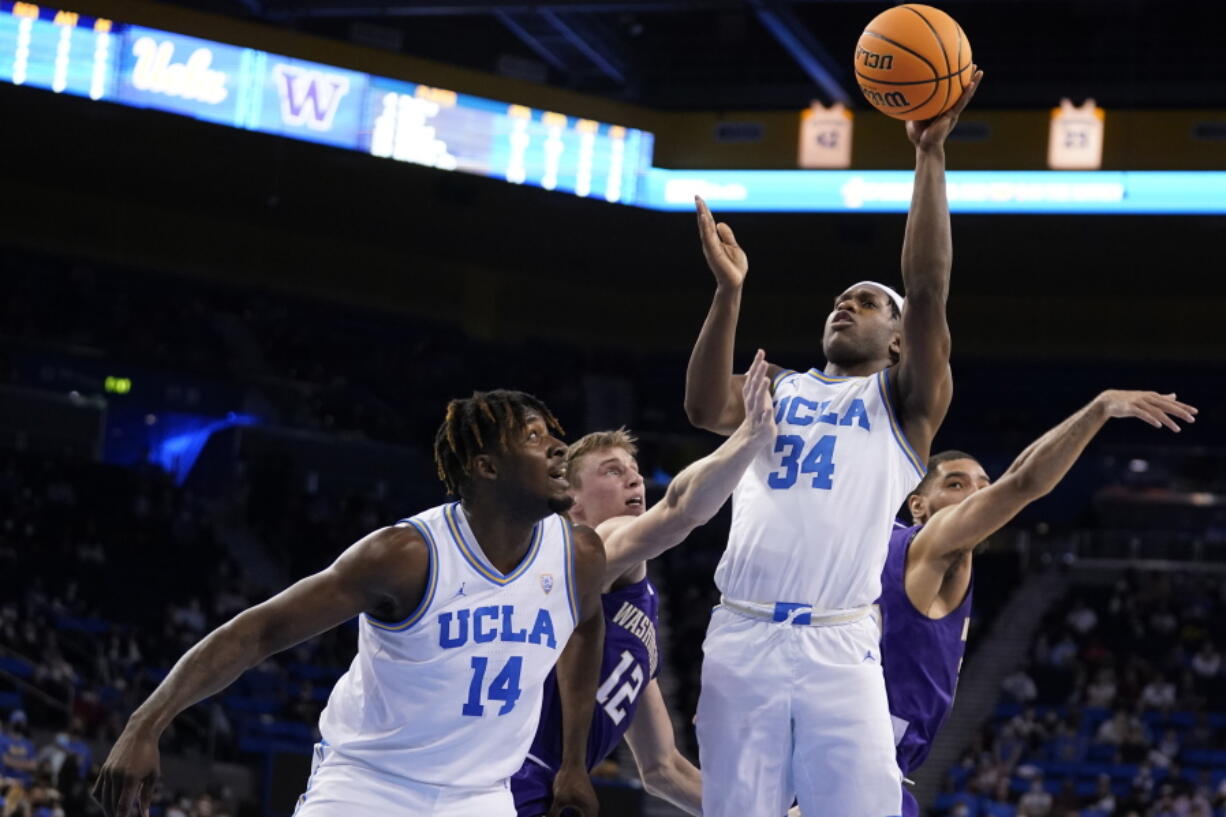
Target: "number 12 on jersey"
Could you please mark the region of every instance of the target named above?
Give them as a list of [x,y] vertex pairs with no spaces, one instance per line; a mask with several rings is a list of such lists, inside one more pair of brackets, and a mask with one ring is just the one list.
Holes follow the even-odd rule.
[[773,489],[787,489],[795,485],[800,474],[814,474],[811,483],[813,488],[827,490],[832,489],[832,478],[835,468],[833,458],[837,437],[833,435],[826,435],[817,440],[809,451],[805,453],[805,439],[798,435],[779,435],[776,439],[774,451],[783,454],[780,471],[771,473],[768,477],[768,485]]

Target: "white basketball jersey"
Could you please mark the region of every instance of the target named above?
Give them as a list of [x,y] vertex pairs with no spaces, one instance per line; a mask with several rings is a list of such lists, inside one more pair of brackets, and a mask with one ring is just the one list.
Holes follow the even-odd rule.
[[760,451],[733,492],[733,513],[729,543],[714,577],[723,595],[743,601],[807,603],[817,610],[837,610],[871,605],[880,594],[880,577],[886,557],[892,522],[905,497],[920,481],[925,468],[907,441],[895,417],[886,370],[868,377],[831,377],[817,370],[801,373],[784,370],[775,378],[774,401],[778,433],[773,445]]
[[339,763],[357,763],[381,773],[436,785],[481,787],[497,784],[521,768],[537,729],[544,682],[576,625],[578,597],[574,579],[571,527],[565,517],[549,516],[536,525],[529,550],[518,567],[504,576],[484,557],[459,502],[430,509],[407,521],[423,535],[431,552],[427,589],[416,612],[396,624],[360,615],[358,652],[348,672],[339,679],[320,718],[320,733]]

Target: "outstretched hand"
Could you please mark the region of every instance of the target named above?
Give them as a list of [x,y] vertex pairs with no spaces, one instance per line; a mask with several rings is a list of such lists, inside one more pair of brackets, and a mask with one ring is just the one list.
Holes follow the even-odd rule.
[[764,351],[759,349],[746,375],[742,390],[744,402],[745,414],[744,427],[750,437],[765,440],[774,438],[777,429],[774,414],[774,408],[771,392],[771,383]]
[[109,755],[92,790],[92,795],[101,807],[105,817],[147,817],[160,771],[160,763],[156,737],[144,734],[129,727],[121,735]]
[[748,270],[748,261],[746,253],[737,244],[732,229],[725,223],[716,223],[704,200],[696,194],[695,201],[697,211],[698,227],[704,256],[720,287],[739,287],[743,282]]
[[1182,430],[1172,417],[1178,418],[1188,423],[1194,423],[1198,409],[1190,405],[1177,401],[1175,393],[1163,395],[1150,391],[1136,391],[1108,390],[1099,395],[1098,399],[1107,413],[1108,417],[1115,418],[1135,417],[1157,428],[1165,427],[1177,433]]
[[975,66],[972,66],[972,78],[959,99],[950,110],[932,119],[906,122],[906,131],[909,139],[918,149],[925,150],[942,147],[955,126],[961,113],[969,103],[980,84],[984,72]]

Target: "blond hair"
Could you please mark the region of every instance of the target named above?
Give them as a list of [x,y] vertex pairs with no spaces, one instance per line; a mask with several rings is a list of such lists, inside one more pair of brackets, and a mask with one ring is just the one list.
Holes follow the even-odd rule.
[[578,477],[578,463],[585,455],[611,448],[620,448],[625,451],[632,457],[636,457],[638,450],[636,437],[624,427],[614,430],[592,432],[584,436],[569,446],[566,457],[566,472],[568,481],[573,489],[581,488]]

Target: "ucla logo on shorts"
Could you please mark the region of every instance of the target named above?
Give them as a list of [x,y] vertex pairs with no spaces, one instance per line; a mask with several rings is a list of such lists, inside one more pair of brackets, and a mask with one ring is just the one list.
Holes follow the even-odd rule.
[[543,590],[546,594],[550,593],[554,584],[554,579],[552,574],[548,573],[544,573],[539,576],[540,583]]

